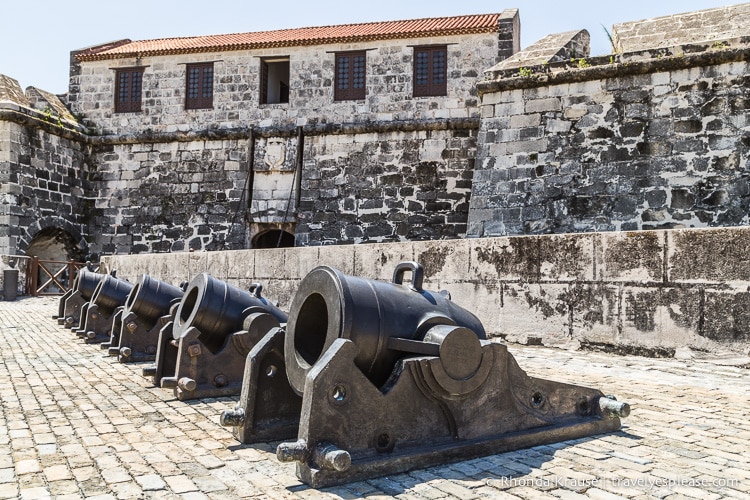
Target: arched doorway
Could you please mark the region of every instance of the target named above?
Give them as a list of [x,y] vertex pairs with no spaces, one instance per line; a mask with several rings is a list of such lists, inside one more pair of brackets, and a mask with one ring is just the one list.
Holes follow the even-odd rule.
[[273,229],[261,233],[255,236],[252,241],[252,248],[271,248],[294,247],[295,241],[294,235],[286,231],[278,229]]
[[75,237],[65,230],[57,227],[48,227],[40,230],[30,241],[26,251],[26,256],[38,256],[40,259],[65,261],[70,260],[80,260],[83,256],[81,250]]

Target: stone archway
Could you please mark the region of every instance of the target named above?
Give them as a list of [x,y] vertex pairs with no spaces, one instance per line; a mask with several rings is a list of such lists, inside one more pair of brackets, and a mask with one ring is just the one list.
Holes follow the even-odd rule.
[[252,248],[273,248],[294,247],[295,241],[295,236],[291,233],[278,229],[272,229],[258,234],[252,239]]
[[65,230],[57,227],[48,227],[41,230],[35,234],[29,243],[25,253],[30,257],[36,256],[44,260],[54,260],[58,261],[77,260],[81,260],[83,256],[75,237]]
[[18,244],[18,251],[30,257],[36,256],[42,259],[67,261],[72,260],[79,261],[92,260],[88,254],[88,245],[76,226],[61,217],[46,217],[35,221],[27,227]]

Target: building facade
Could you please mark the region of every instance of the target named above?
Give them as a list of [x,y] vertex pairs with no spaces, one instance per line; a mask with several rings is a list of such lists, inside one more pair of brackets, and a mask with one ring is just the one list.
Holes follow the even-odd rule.
[[518,51],[518,13],[514,10],[496,14],[377,23],[170,40],[124,41],[72,52],[69,108],[92,133],[94,165],[92,225],[103,230],[94,243],[100,253],[226,249],[297,244],[302,245],[455,237],[465,236],[480,104],[474,87],[485,69]]

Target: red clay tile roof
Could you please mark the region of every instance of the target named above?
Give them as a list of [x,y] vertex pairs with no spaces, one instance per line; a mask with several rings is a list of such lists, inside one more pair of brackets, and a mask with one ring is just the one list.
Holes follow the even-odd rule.
[[134,41],[127,40],[84,49],[75,56],[81,61],[89,61],[121,58],[222,51],[318,45],[325,44],[358,42],[389,39],[485,33],[497,31],[500,14],[482,14],[461,16],[329,26],[289,29],[272,31]]

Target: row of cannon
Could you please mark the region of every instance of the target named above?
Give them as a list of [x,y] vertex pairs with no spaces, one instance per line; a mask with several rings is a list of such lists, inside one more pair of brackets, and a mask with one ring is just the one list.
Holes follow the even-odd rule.
[[220,414],[221,425],[232,427],[235,438],[243,444],[278,441],[277,459],[297,462],[297,476],[312,487],[322,487],[454,461],[619,430],[621,417],[629,415],[629,406],[595,389],[530,377],[519,366],[503,344],[487,340],[483,325],[475,315],[454,303],[447,291],[435,292],[423,289],[424,269],[415,261],[397,264],[390,282],[353,277],[326,265],[315,268],[302,279],[287,313],[262,296],[262,284],[254,283],[246,291],[204,273],[177,287],[143,274],[134,285],[111,274],[81,270],[72,289],[60,299],[57,322],[75,331],[87,343],[98,343],[121,363],[152,362],[141,370],[156,386],[171,389],[179,400],[239,395],[238,403]]

